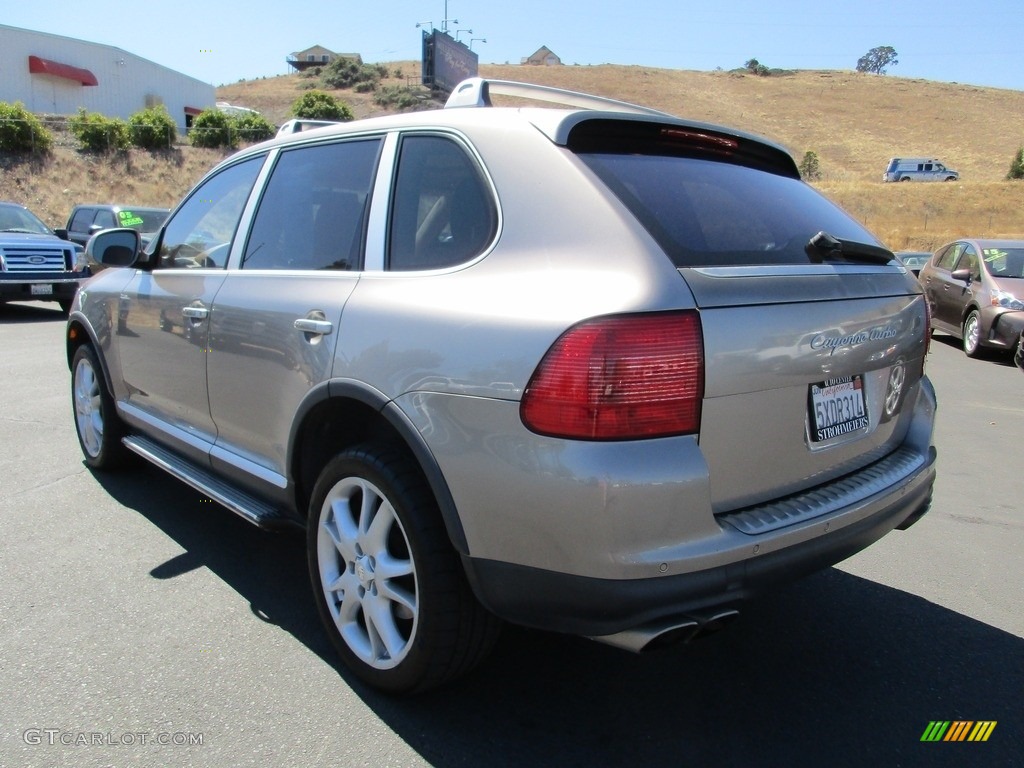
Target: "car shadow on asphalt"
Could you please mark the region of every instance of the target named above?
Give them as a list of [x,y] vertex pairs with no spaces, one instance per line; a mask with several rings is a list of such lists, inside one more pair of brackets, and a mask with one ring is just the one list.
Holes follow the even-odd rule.
[[19,324],[52,322],[56,319],[62,319],[67,318],[58,304],[54,303],[0,303],[0,324]]
[[[975,361],[979,363],[994,363],[1006,367],[1014,367],[1013,350],[1003,350],[983,348],[979,350]],[[962,343],[960,339],[951,335],[939,333],[935,333],[932,338],[932,343],[939,343],[962,352]]]
[[[1024,639],[904,591],[830,568],[750,604],[728,630],[691,644],[637,656],[582,639],[507,626],[492,655],[469,676],[439,691],[403,699],[384,696],[360,684],[340,665],[319,623],[310,590],[301,533],[260,531],[155,468],[143,467],[135,474],[94,474],[99,482],[123,506],[135,509],[177,542],[186,552],[151,569],[153,578],[168,578],[199,567],[206,567],[249,602],[255,619],[277,624],[339,672],[339,685],[349,685],[375,713],[429,763],[440,768],[468,765],[507,766],[851,766],[1020,765],[1024,726],[1020,705],[1024,681]],[[927,743],[920,740],[931,721],[992,720],[998,723],[986,743]]]

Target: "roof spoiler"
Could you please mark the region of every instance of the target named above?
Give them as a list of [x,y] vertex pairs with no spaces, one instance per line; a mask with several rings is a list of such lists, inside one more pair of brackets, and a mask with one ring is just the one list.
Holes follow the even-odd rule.
[[667,113],[622,101],[546,86],[509,81],[484,79],[478,77],[464,80],[455,87],[446,103],[444,108],[481,107],[491,107],[491,94],[517,97],[587,109],[676,118]]

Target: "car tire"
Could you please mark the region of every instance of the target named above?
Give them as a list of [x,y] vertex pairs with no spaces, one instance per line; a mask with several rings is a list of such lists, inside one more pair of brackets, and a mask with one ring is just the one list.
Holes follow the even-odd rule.
[[95,352],[91,345],[86,344],[77,349],[72,360],[72,401],[77,435],[87,466],[96,469],[111,470],[127,465],[130,454],[121,441],[124,434],[124,426],[117,414],[113,398],[109,391]]
[[405,454],[397,449],[370,444],[347,449],[328,463],[319,476],[312,495],[307,528],[308,560],[318,611],[331,640],[346,666],[365,683],[388,693],[412,693],[434,688],[470,670],[489,652],[498,633],[499,622],[476,601],[465,578],[457,555],[450,543],[435,500],[417,465]]
[[897,181],[904,182],[908,182],[912,179],[908,176],[903,176]]
[[964,353],[971,358],[976,358],[980,356],[982,349],[980,337],[981,333],[980,324],[980,313],[976,310],[972,310],[967,316],[964,321],[962,329],[962,345]]

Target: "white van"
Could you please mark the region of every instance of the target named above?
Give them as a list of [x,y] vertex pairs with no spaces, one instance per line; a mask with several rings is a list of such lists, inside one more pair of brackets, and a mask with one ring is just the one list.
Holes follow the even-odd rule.
[[949,168],[936,158],[891,158],[886,171],[883,175],[883,181],[887,182],[904,181],[954,181],[959,180],[959,172]]

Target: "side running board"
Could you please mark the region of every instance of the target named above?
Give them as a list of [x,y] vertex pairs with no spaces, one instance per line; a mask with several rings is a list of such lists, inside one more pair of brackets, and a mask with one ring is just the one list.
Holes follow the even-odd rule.
[[130,450],[219,503],[249,522],[261,528],[269,530],[292,526],[296,523],[279,510],[225,482],[211,472],[175,454],[148,438],[136,435],[130,435],[122,439],[123,444]]

